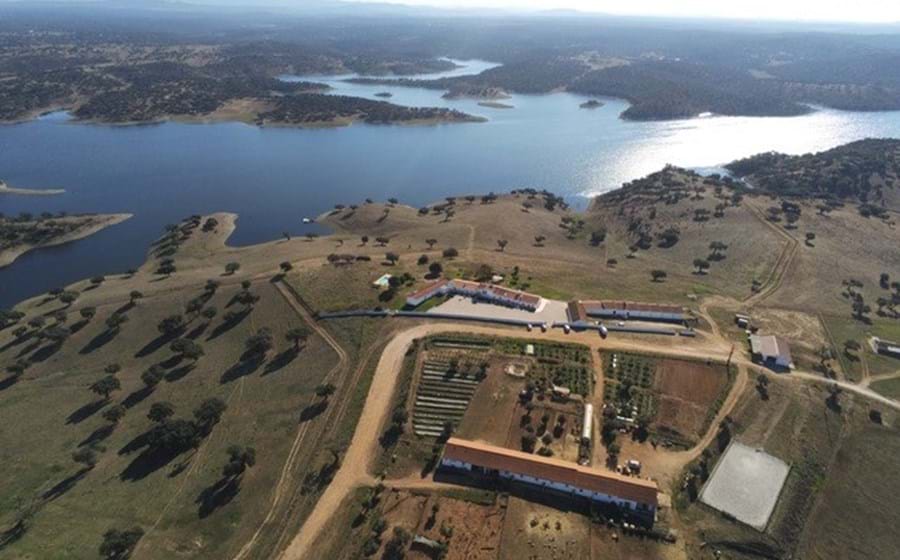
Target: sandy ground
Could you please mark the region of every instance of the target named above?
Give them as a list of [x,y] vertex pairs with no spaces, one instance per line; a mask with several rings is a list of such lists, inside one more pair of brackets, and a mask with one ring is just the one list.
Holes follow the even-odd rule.
[[471,298],[463,296],[455,296],[433,308],[428,312],[464,316],[468,317],[475,316],[487,316],[497,318],[523,320],[531,321],[536,325],[543,323],[549,324],[567,322],[566,303],[559,301],[546,299],[544,305],[539,311],[535,312],[482,302],[477,302]]
[[65,189],[28,189],[11,187],[6,183],[0,180],[0,195],[7,194],[14,195],[37,196],[59,195],[65,193]]
[[109,214],[93,216],[94,222],[88,227],[84,227],[62,236],[58,237],[50,242],[38,245],[25,244],[0,252],[0,268],[7,266],[12,263],[20,256],[32,250],[48,247],[56,246],[75,241],[92,235],[106,228],[117,224],[131,218],[133,214]]

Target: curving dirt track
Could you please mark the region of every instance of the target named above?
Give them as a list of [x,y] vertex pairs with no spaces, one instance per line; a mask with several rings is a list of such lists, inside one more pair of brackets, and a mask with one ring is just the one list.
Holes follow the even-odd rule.
[[[436,323],[417,326],[401,332],[387,345],[379,360],[365,405],[352,440],[338,472],[317,503],[315,508],[280,558],[287,559],[300,559],[309,557],[310,547],[317,536],[348,494],[356,487],[375,482],[369,468],[372,460],[380,453],[378,439],[382,427],[387,417],[404,356],[414,340],[431,335],[464,330],[473,334],[522,337],[583,343],[591,347],[593,351],[601,349],[638,350],[646,351],[649,347],[658,352],[660,346],[632,340],[601,339],[596,334],[574,333],[568,335],[554,331],[546,333],[525,333],[520,329],[463,325],[450,323]],[[665,348],[666,353],[675,356],[726,359],[730,350],[730,344],[696,340]],[[733,406],[737,397],[731,395],[725,405]],[[735,383],[735,390],[743,388],[743,383]],[[723,415],[731,409],[726,406],[722,410]]]
[[[277,484],[274,490],[271,504],[266,516],[253,535],[244,545],[234,557],[234,560],[242,560],[248,557],[262,532],[271,524],[279,507],[287,495],[291,485],[290,479],[299,451],[304,447],[302,443],[311,424],[309,421],[300,425],[290,450],[284,464]],[[338,356],[339,361],[326,375],[323,382],[328,382],[347,367],[349,362],[348,354],[326,330],[319,326],[295,295],[283,282],[277,282],[276,287],[292,309],[318,335],[323,338]]]

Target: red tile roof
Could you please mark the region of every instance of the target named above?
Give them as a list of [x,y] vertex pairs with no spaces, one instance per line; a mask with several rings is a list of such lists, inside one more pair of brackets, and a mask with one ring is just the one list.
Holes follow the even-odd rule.
[[485,468],[506,471],[570,485],[581,489],[604,494],[656,507],[658,503],[658,487],[656,483],[649,480],[625,476],[614,472],[595,469],[553,458],[549,458],[473,441],[451,438],[445,443],[444,458],[459,461]]
[[428,285],[409,295],[408,298],[412,298],[429,297],[438,291],[442,287],[449,283],[447,279],[442,279]]

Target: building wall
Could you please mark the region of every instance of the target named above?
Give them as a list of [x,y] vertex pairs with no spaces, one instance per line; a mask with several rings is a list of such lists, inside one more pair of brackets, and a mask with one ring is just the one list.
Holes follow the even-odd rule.
[[[621,498],[580,488],[563,483],[534,477],[508,471],[499,471],[499,476],[504,479],[520,482],[535,486],[551,489],[572,495],[589,498],[601,502],[614,504],[625,509],[650,512],[656,509],[644,504]],[[441,462],[441,466],[469,471],[481,468],[468,463],[445,458]]]

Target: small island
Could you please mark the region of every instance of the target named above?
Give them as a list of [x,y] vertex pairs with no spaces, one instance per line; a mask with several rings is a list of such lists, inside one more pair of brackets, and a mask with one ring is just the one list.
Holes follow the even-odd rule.
[[498,102],[494,101],[482,101],[477,103],[479,106],[484,107],[496,109],[514,109],[515,107],[511,105]]
[[2,180],[0,180],[0,195],[8,194],[13,195],[40,196],[60,195],[65,193],[65,189],[29,189],[12,187]]
[[380,92],[373,94],[376,96],[374,97],[385,98],[389,98],[393,97],[393,94],[389,92]]
[[585,109],[595,109],[604,106],[604,103],[600,102],[601,101],[594,99],[590,100],[580,104],[580,108]]
[[104,214],[54,215],[47,213],[35,216],[26,212],[14,217],[0,217],[0,268],[10,265],[19,257],[31,250],[59,245],[87,237],[104,229],[122,222],[132,217],[132,214]]

